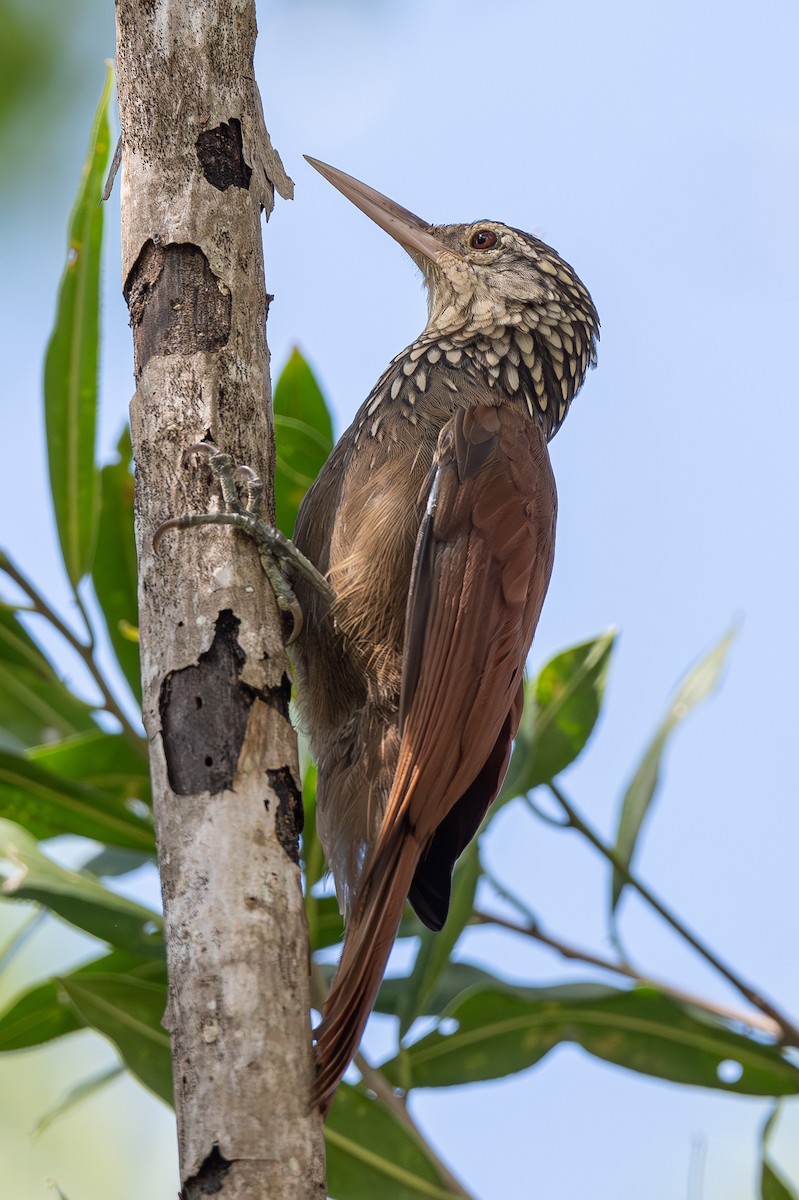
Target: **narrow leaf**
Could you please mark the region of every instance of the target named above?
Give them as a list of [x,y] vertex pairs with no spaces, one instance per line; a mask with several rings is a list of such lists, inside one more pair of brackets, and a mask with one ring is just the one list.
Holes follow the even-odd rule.
[[36,902],[77,927],[114,946],[140,955],[157,957],[163,954],[161,919],[158,914],[109,890],[91,876],[60,867],[42,853],[36,841],[27,831],[7,820],[0,819],[0,877],[4,880],[1,891],[9,898]]
[[[315,951],[341,942],[343,934],[343,921],[335,896],[314,897],[314,919],[311,925],[311,949]],[[419,937],[425,928],[407,904],[397,934],[397,938]]]
[[[390,1080],[405,1087],[448,1086],[502,1077],[533,1065],[561,1042],[574,1042],[597,1057],[636,1072],[681,1083],[750,1095],[792,1095],[799,1092],[799,1069],[786,1059],[779,1047],[755,1041],[647,986],[621,990],[595,985],[568,985],[538,989],[502,988],[475,989],[454,1002],[440,1028],[409,1047],[382,1069]],[[726,1064],[736,1064],[734,1071],[725,1070]]]
[[404,1035],[417,1017],[428,1011],[430,999],[436,988],[439,979],[449,963],[450,956],[473,910],[475,893],[481,872],[478,843],[475,838],[460,857],[454,875],[450,910],[444,928],[436,934],[425,927],[421,935],[414,967],[408,979],[401,1010],[400,1035]]
[[102,468],[100,479],[101,498],[96,552],[91,569],[94,588],[117,660],[136,699],[141,702],[141,687],[139,649],[136,633],[138,625],[137,568],[133,513],[134,481],[131,469],[132,454],[129,432],[126,428],[117,446],[119,460]]
[[276,451],[275,484],[276,524],[288,537],[292,535],[299,505],[333,448],[332,422],[322,393],[310,367],[299,350],[295,347],[278,379],[274,391],[274,420]]
[[[663,754],[674,730],[693,708],[712,693],[718,683],[725,660],[734,635],[732,630],[723,637],[683,680],[664,719],[647,749],[624,794],[616,839],[615,852],[628,868],[631,864],[640,832],[648,814],[659,783]],[[625,879],[615,869],[612,878],[611,913],[615,912],[625,886]]]
[[0,816],[21,826],[39,840],[69,833],[124,847],[152,852],[154,845],[154,832],[149,812],[141,814],[121,796],[77,781],[51,771],[36,761],[0,751]]
[[32,1138],[38,1138],[59,1118],[69,1112],[84,1100],[94,1095],[123,1074],[124,1067],[117,1065],[90,1076],[69,1088],[66,1094],[40,1117],[31,1134]]
[[37,673],[25,667],[15,667],[0,661],[0,744],[9,750],[17,751],[97,728],[90,706],[76,697],[58,680],[45,680]]
[[[11,667],[22,667],[33,672],[47,682],[56,682],[57,675],[38,643],[32,638],[16,616],[14,606],[0,602],[0,661]],[[0,568],[5,558],[0,551]]]
[[768,1147],[779,1112],[779,1105],[775,1105],[764,1124],[761,1135],[761,1143],[760,1196],[760,1200],[799,1200],[799,1195],[772,1162],[768,1153]]
[[309,761],[304,770],[302,786],[302,797],[304,820],[301,838],[301,855],[305,872],[306,887],[309,897],[311,888],[324,875],[325,863],[322,847],[316,829],[316,796],[317,766]]
[[105,848],[82,863],[82,870],[87,871],[98,878],[108,878],[119,877],[138,870],[147,864],[155,863],[155,851],[147,853],[116,848]]
[[108,109],[114,77],[109,67],[95,119],[76,201],[70,218],[67,261],[59,292],[55,323],[46,354],[44,378],[45,413],[51,490],[62,554],[69,579],[75,587],[89,568],[94,550],[98,510],[98,480],[94,461],[99,350],[99,289],[103,215],[100,200],[110,147]]
[[421,1145],[385,1108],[361,1090],[342,1084],[339,1089],[325,1126],[329,1194],[332,1200],[414,1200],[451,1200],[453,1192],[444,1187],[433,1164],[425,1154]]
[[760,1187],[760,1194],[761,1200],[797,1200],[798,1194],[768,1160],[764,1159],[761,1164]]
[[13,1051],[43,1044],[61,1037],[83,1027],[83,1023],[71,1007],[60,997],[58,985],[51,979],[32,988],[16,999],[0,1017],[0,1052]]
[[90,706],[78,698],[64,685],[37,643],[28,633],[18,618],[13,606],[0,604],[0,747],[15,751],[97,727]]
[[316,951],[325,947],[340,943],[343,936],[343,919],[339,911],[337,900],[334,896],[322,896],[318,897],[307,894],[306,899],[306,911],[308,918],[311,950]]
[[[49,979],[34,986],[15,998],[0,1017],[0,1052],[13,1051],[43,1044],[85,1027],[85,1024],[69,1001],[64,990],[56,979]],[[75,969],[67,978],[78,978],[99,974],[108,975],[114,973],[130,975],[166,985],[166,968],[164,958],[144,958],[115,950]]]
[[[438,977],[423,1003],[417,1005],[417,1016],[440,1016],[460,997],[468,990],[480,987],[484,988],[505,986],[505,981],[478,966],[462,961],[449,961]],[[384,979],[374,1007],[375,1011],[399,1017],[405,1001],[405,994],[409,985],[408,976],[395,976]]]
[[14,930],[0,950],[0,976],[7,970],[15,958],[25,947],[38,931],[47,918],[47,913],[43,910],[34,909]]
[[594,640],[574,646],[558,654],[545,665],[535,680],[528,683],[525,690],[525,705],[507,777],[499,798],[490,811],[492,813],[508,800],[525,793],[555,777],[580,755],[592,733],[601,709],[610,661],[616,635],[610,632]]
[[124,798],[134,798],[151,807],[150,779],[144,738],[139,745],[133,745],[124,735],[108,733],[95,728],[93,732],[80,735],[54,745],[36,747],[30,751],[28,758],[56,774],[118,795]]
[[97,975],[80,977],[64,977],[60,981],[81,1019],[112,1042],[130,1071],[143,1083],[168,1104],[173,1104],[173,1095],[169,1038],[161,1024],[167,1000],[166,984],[150,982],[133,976]]

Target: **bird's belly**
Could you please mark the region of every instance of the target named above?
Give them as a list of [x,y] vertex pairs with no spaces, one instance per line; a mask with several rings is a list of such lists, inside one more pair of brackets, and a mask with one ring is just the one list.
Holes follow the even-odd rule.
[[415,543],[424,508],[424,497],[419,494],[432,460],[432,447],[410,471],[406,460],[392,459],[355,478],[347,479],[331,537],[328,576],[336,596],[333,611],[334,622],[342,636],[348,656],[363,675],[366,692],[372,699],[396,704],[399,693],[406,609]]

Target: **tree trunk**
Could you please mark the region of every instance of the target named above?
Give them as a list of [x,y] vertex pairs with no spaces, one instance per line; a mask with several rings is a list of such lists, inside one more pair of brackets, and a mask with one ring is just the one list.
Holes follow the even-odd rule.
[[269,141],[253,73],[255,0],[117,0],[118,82],[122,143],[122,271],[133,331],[137,390],[131,407],[136,486],[144,719],[150,745],[170,984],[166,1025],[171,1033],[182,1186],[185,1200],[213,1194],[221,1200],[317,1200],[325,1195],[321,1120],[309,1107],[312,1065],[309,1025],[309,956],[297,852],[301,818],[296,742],[288,719],[289,677],[278,613],[252,543],[238,530],[216,526],[167,533],[154,551],[153,532],[170,516],[205,510],[218,494],[207,468],[183,459],[188,447],[204,438],[255,469],[267,484],[265,514],[272,519],[273,447],[260,212],[272,210],[274,189],[288,199],[292,187]]

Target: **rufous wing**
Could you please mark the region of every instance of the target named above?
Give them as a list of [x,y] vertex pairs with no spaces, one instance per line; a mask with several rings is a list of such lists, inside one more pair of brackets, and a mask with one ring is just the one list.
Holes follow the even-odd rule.
[[422,917],[433,929],[442,925],[449,900],[449,882],[453,863],[474,833],[500,786],[520,716],[522,672],[551,573],[556,509],[555,489],[543,434],[524,411],[507,404],[460,409],[441,432],[429,488],[426,512],[418,535],[407,608],[400,713],[399,759],[381,828],[364,873],[346,935],[341,961],[316,1035],[317,1099],[325,1109],[357,1046],[375,999],[409,892]]

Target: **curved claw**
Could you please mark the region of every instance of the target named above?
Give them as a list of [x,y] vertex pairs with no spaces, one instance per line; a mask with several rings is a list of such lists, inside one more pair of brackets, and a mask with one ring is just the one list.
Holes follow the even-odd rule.
[[232,470],[232,478],[236,481],[242,478],[245,482],[255,484],[261,484],[260,478],[253,468],[244,464],[239,464]]
[[[289,647],[299,638],[304,626],[303,611],[289,580],[291,575],[298,575],[330,602],[334,597],[328,582],[281,532],[264,523],[257,514],[263,487],[261,479],[251,467],[242,464],[233,466],[231,458],[210,441],[199,441],[188,447],[183,454],[184,464],[195,453],[207,460],[222,489],[222,511],[190,514],[170,518],[162,523],[153,536],[153,549],[157,550],[165,533],[170,530],[180,530],[203,525],[226,525],[241,529],[255,541],[265,574],[270,581],[279,609],[292,617],[292,630],[285,644]],[[290,564],[289,577],[284,573],[281,564]]]
[[286,608],[282,610],[291,613],[293,624],[291,632],[289,636],[285,641],[285,646],[291,646],[297,639],[302,631],[304,624],[304,617],[301,606],[295,596],[293,600],[288,602]]
[[173,517],[163,522],[157,529],[153,535],[152,544],[153,550],[157,551],[163,536],[168,530],[185,528],[185,517]]
[[214,453],[220,453],[219,449],[214,442],[199,441],[189,446],[184,450],[182,458],[185,465],[187,463],[191,455],[197,453],[209,459]]

